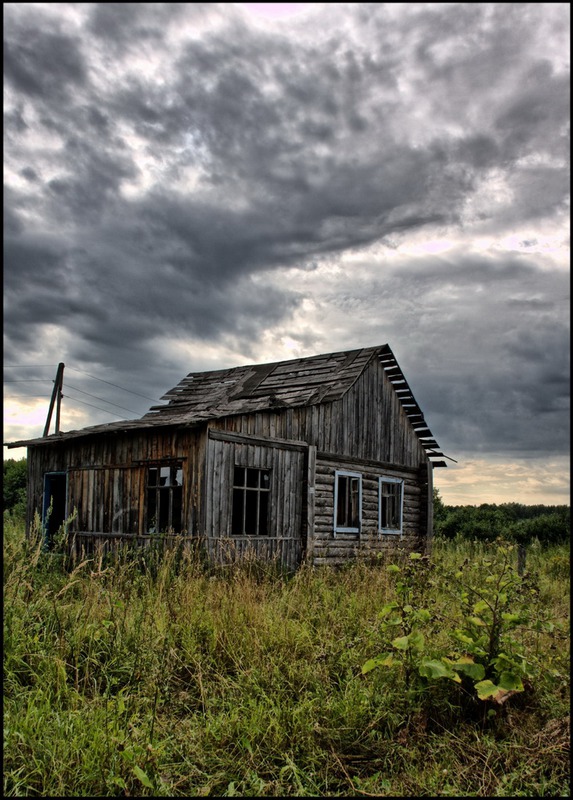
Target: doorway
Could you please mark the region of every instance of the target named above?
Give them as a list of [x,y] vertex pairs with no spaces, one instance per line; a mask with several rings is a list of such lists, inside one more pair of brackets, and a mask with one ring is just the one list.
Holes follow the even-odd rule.
[[44,474],[44,487],[43,512],[42,516],[45,544],[50,550],[53,546],[56,533],[66,518],[67,492],[67,476],[65,472],[55,472]]

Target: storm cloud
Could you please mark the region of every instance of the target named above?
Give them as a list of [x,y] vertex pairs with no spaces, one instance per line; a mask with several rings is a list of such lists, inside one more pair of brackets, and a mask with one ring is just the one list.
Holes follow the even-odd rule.
[[[4,16],[5,102],[5,362],[9,365],[65,363],[157,399],[189,371],[390,343],[441,446],[454,456],[550,457],[568,454],[569,341],[568,268],[569,161],[569,4],[310,4],[296,16],[275,20],[253,17],[239,4],[7,3]],[[111,419],[84,408],[83,425]],[[8,380],[22,379],[17,369],[5,373]],[[139,414],[150,405],[132,398]],[[110,385],[108,400],[121,402]]]

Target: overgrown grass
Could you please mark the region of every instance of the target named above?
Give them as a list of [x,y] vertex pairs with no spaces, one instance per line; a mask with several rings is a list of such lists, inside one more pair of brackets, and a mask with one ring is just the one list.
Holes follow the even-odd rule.
[[[379,609],[393,598],[392,584],[383,564],[358,564],[339,570],[302,568],[291,577],[270,566],[252,564],[226,571],[208,570],[194,558],[171,553],[148,569],[129,557],[111,563],[88,561],[66,572],[56,556],[42,552],[38,541],[25,543],[21,525],[7,518],[4,536],[4,791],[6,796],[198,796],[320,796],[325,795],[568,796],[569,652],[568,648],[569,554],[566,548],[529,548],[527,569],[538,572],[540,592],[556,625],[555,633],[530,638],[538,660],[552,666],[541,672],[534,685],[495,709],[495,715],[461,713],[454,683],[436,683],[421,709],[411,707],[399,673],[382,669],[363,676],[360,668],[381,648]],[[446,620],[456,617],[447,591],[429,587],[428,604],[437,610],[431,645],[442,654],[450,647]],[[457,541],[435,544],[433,560],[447,567],[472,556],[481,545]]]

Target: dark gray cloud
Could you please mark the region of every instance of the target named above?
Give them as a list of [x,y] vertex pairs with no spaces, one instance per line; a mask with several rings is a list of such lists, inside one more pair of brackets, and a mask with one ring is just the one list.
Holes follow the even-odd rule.
[[[256,24],[235,4],[65,4],[5,5],[5,354],[13,364],[28,361],[40,339],[53,357],[138,384],[155,397],[194,367],[219,366],[214,352],[260,361],[260,343],[291,335],[305,353],[389,341],[427,406],[449,447],[481,451],[564,452],[568,313],[560,299],[567,292],[561,255],[543,254],[543,241],[563,238],[569,192],[569,131],[568,4],[324,4],[279,25]],[[422,240],[450,239],[455,256],[406,256],[404,248]],[[493,238],[490,249],[475,245],[481,236]]]
[[[349,281],[346,273],[334,275],[317,313],[326,313],[320,329],[336,333],[336,344],[342,343],[352,330],[361,342],[370,343],[389,341],[433,430],[446,453],[476,456],[502,452],[529,458],[542,452],[569,454],[569,277],[565,270],[537,264],[523,255],[471,256],[459,249],[439,256],[411,257],[406,263],[380,270],[373,264],[356,267],[360,280]],[[324,347],[328,334],[319,344]]]

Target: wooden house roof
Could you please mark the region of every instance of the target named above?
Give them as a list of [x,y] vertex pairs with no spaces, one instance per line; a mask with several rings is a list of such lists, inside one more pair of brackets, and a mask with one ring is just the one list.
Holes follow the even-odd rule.
[[429,455],[444,455],[435,451],[438,446],[425,421],[423,415],[389,346],[385,344],[381,346],[344,351],[285,361],[243,366],[214,371],[190,373],[162,397],[168,404],[154,406],[139,419],[103,424],[29,440],[8,443],[8,447],[14,447],[49,443],[82,436],[168,426],[192,426],[208,420],[239,414],[318,404],[338,400],[350,389],[372,359],[379,358],[416,433]]

